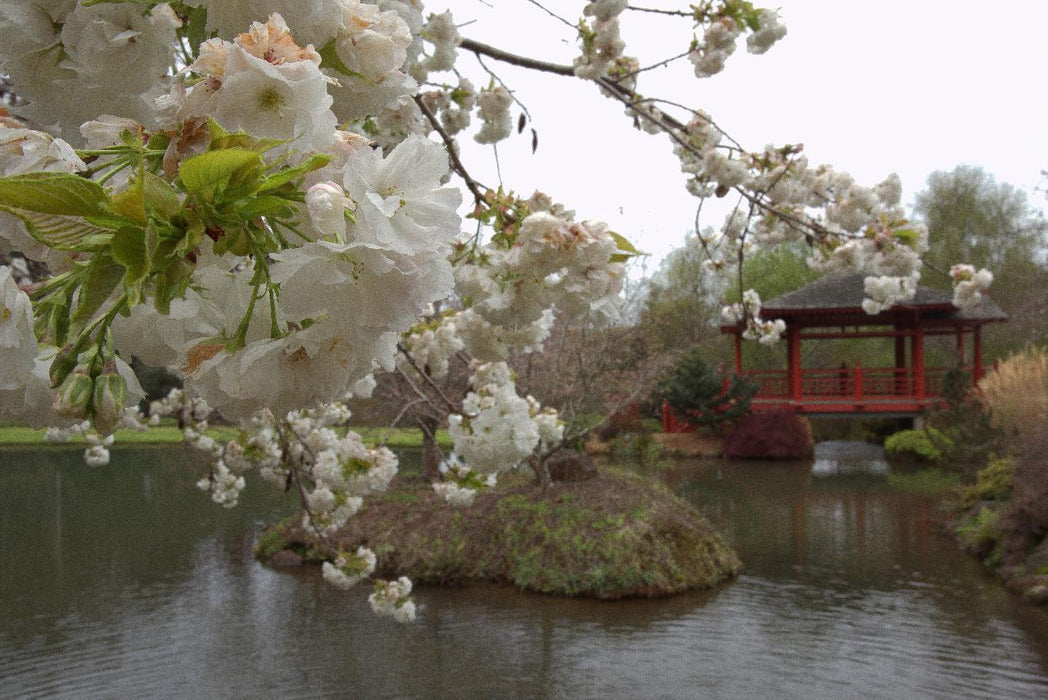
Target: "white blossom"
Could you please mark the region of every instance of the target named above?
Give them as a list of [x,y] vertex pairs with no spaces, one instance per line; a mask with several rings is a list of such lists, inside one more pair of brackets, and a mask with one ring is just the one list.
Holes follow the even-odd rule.
[[481,90],[477,98],[478,114],[483,122],[480,130],[474,137],[475,141],[482,144],[493,144],[508,137],[512,133],[513,125],[509,109],[513,101],[512,96],[506,88],[500,85],[490,89]]
[[775,10],[762,9],[759,16],[759,28],[747,37],[747,51],[752,54],[763,54],[786,35],[787,29],[779,20],[778,14]]
[[328,80],[319,68],[320,56],[309,46],[303,47],[296,43],[280,14],[272,14],[266,23],[255,23],[232,42],[212,40],[203,45],[199,57],[190,68],[204,79],[189,88],[177,115],[180,121],[211,117],[228,131],[244,130],[258,137],[293,140],[293,145],[279,146],[270,153],[274,155],[291,152],[325,151],[335,140],[336,117],[331,110],[332,98],[328,93]]
[[960,309],[971,309],[979,304],[984,293],[993,282],[993,273],[984,268],[977,271],[972,265],[964,264],[958,264],[951,267],[950,274],[954,284],[954,295],[953,304]]
[[0,390],[10,390],[25,387],[25,379],[32,371],[38,352],[37,341],[33,330],[34,320],[32,305],[29,298],[18,286],[8,266],[4,265],[0,267]]

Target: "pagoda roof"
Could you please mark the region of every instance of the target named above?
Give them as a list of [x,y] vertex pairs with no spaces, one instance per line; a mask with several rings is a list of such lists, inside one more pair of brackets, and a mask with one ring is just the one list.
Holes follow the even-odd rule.
[[[762,317],[773,318],[812,315],[865,313],[862,309],[862,303],[865,297],[865,275],[860,273],[835,273],[826,276],[806,286],[762,303]],[[999,322],[1007,320],[1007,314],[985,294],[976,306],[970,309],[959,309],[954,306],[952,293],[919,286],[913,299],[895,305],[885,312],[869,317],[871,323],[876,323],[876,319],[896,315],[900,312],[911,316],[913,312],[927,312],[920,315],[932,315],[942,319],[969,322]]]

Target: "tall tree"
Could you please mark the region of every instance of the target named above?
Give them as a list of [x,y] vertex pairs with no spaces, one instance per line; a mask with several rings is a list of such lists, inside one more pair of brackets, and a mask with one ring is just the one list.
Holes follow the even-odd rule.
[[1047,339],[1048,307],[1042,295],[1030,292],[1048,287],[1048,220],[1030,202],[1024,192],[1007,183],[999,183],[980,167],[961,165],[950,171],[936,171],[929,176],[927,189],[916,196],[913,214],[927,225],[931,250],[925,255],[925,265],[933,270],[925,273],[922,284],[935,287],[949,288],[949,277],[934,271],[947,271],[952,263],[965,262],[990,269],[996,277],[991,296],[1011,317],[1009,324],[988,329],[987,349],[991,355],[1000,355],[1031,342],[1043,343]]
[[1048,224],[1043,215],[1030,204],[1024,192],[1007,183],[998,183],[993,176],[978,166],[960,165],[952,171],[936,171],[929,176],[926,190],[916,195],[914,215],[923,220],[928,227],[931,249],[925,257],[925,264],[945,270],[952,264],[961,261],[990,268],[998,278],[1012,267],[1039,266],[1048,247]]

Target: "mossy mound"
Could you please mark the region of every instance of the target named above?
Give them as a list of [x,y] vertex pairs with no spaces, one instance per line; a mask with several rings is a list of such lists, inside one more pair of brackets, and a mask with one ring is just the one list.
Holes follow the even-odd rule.
[[[741,563],[733,551],[694,508],[662,487],[629,472],[601,470],[595,479],[556,485],[547,492],[520,476],[478,496],[472,507],[456,508],[444,503],[421,478],[399,478],[389,492],[370,500],[339,537],[336,545],[349,552],[362,545],[370,547],[377,555],[376,575],[387,578],[405,575],[420,584],[450,585],[474,582],[503,582],[540,593],[613,599],[625,597],[658,597],[716,585],[740,572]],[[261,559],[282,558],[279,552],[290,549],[312,562],[332,557],[293,517],[275,526],[262,538],[256,551]]]

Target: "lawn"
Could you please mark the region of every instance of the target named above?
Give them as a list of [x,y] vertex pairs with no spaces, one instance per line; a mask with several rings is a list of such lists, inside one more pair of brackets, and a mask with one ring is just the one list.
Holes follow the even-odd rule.
[[[420,449],[422,445],[421,431],[411,428],[396,428],[392,429],[360,426],[351,428],[359,433],[368,445],[377,445],[385,439],[387,447],[397,449]],[[117,430],[116,435],[116,444],[162,444],[183,442],[182,433],[172,421],[165,421],[162,425],[143,432],[128,430]],[[45,444],[44,438],[45,430],[14,426],[0,426],[0,445],[22,445]],[[216,426],[208,429],[208,434],[217,440],[227,441],[236,437],[239,432],[237,428],[229,426]],[[438,431],[438,442],[442,448],[450,448],[451,440],[445,431]],[[73,442],[83,443],[82,437],[76,437]]]

